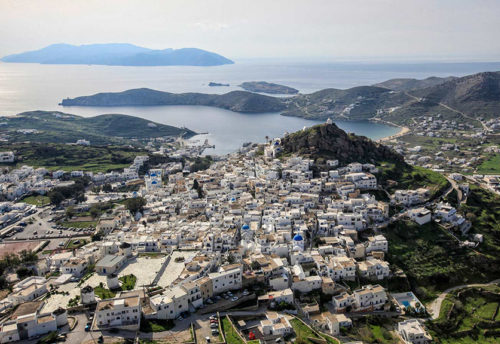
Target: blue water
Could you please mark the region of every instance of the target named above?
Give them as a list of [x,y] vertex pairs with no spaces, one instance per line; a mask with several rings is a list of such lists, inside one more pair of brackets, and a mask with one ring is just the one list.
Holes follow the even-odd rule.
[[[0,63],[0,115],[13,115],[21,112],[35,110],[57,110],[84,116],[92,116],[105,113],[122,113],[141,117],[162,123],[178,126],[182,125],[199,132],[209,132],[209,141],[217,146],[213,153],[221,154],[236,150],[243,142],[254,141],[263,142],[265,135],[275,137],[319,122],[270,114],[241,114],[220,109],[194,106],[101,108],[95,107],[62,107],[57,105],[63,98],[94,94],[100,92],[114,92],[143,87],[172,92],[223,93],[240,89],[237,85],[245,81],[262,80],[284,84],[298,89],[304,94],[327,88],[346,88],[363,85],[368,85],[394,78],[423,78],[431,76],[461,76],[483,71],[500,70],[500,63],[424,63],[418,64],[390,63],[301,63],[238,61],[236,64],[213,67],[194,67],[178,66],[156,67],[131,67],[109,66],[15,64]],[[398,128],[366,122],[338,122],[340,128],[376,139],[396,133]],[[230,87],[208,87],[210,81],[232,84]]]

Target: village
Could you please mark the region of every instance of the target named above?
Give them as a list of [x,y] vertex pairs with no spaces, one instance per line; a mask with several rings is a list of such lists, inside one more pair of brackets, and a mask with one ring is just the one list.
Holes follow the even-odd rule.
[[[372,192],[381,191],[377,180],[378,168],[371,164],[351,163],[342,167],[337,160],[326,160],[327,169],[315,176],[313,160],[297,156],[280,158],[281,145],[279,137],[263,145],[249,145],[215,162],[205,170],[190,173],[179,163],[172,162],[153,167],[141,179],[136,172],[149,157],[139,155],[130,167],[120,174],[84,174],[95,184],[106,181],[139,185],[137,191],[102,193],[98,195],[89,187],[85,192],[87,200],[77,206],[70,200],[61,201],[60,210],[49,211],[50,205],[31,206],[17,201],[27,190],[42,193],[71,180],[64,181],[56,170],[46,179],[47,171],[26,166],[3,175],[3,193],[8,201],[2,203],[4,245],[34,242],[31,248],[39,252],[41,258],[26,265],[34,274],[22,279],[14,273],[7,276],[12,290],[0,303],[3,316],[0,334],[2,343],[31,340],[50,334],[81,342],[117,337],[135,338],[154,333],[154,338],[172,338],[175,332],[180,341],[243,343],[256,340],[266,343],[312,338],[329,343],[348,342],[355,322],[362,318],[375,315],[395,320],[391,336],[407,343],[426,343],[432,340],[423,323],[429,312],[411,290],[391,294],[383,285],[398,273],[385,259],[389,246],[383,231],[389,223],[404,218],[421,226],[434,220],[453,234],[467,235],[470,223],[451,206],[435,197],[431,202],[429,189],[398,190],[386,201],[378,200]],[[12,238],[11,232],[24,229],[15,222],[32,215],[46,222],[61,216],[69,206],[76,213],[89,209],[91,201],[116,203],[84,231],[50,237],[50,233],[24,239]],[[481,244],[482,235],[475,235],[460,244],[471,248]],[[119,201],[125,198],[144,201],[132,209]],[[22,186],[24,190],[12,191],[12,185]],[[69,176],[78,178],[83,175],[71,172]],[[466,182],[458,186],[466,193]],[[55,239],[66,244],[51,244]]]
[[466,117],[451,119],[438,113],[433,115],[415,116],[411,118],[411,126],[406,134],[391,140],[387,143],[399,153],[405,156],[405,161],[411,165],[424,167],[440,173],[453,174],[462,174],[461,179],[468,179],[468,182],[479,184],[492,192],[500,193],[500,172],[498,168],[498,155],[500,151],[499,141],[500,119],[485,120],[480,117],[474,120]]

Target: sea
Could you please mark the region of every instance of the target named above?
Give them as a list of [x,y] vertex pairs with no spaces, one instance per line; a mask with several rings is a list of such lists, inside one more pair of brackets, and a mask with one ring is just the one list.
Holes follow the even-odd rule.
[[[135,88],[147,88],[176,93],[184,92],[223,93],[241,89],[238,85],[245,81],[267,81],[294,87],[304,94],[327,88],[346,88],[372,84],[394,78],[425,78],[431,76],[462,76],[479,72],[500,70],[500,62],[446,63],[318,62],[298,62],[271,60],[243,60],[231,65],[208,67],[174,66],[156,67],[132,67],[85,65],[49,65],[14,63],[0,63],[0,116],[11,116],[25,111],[40,110],[59,111],[88,117],[104,114],[116,113],[136,116],[160,123],[187,128],[205,134],[196,136],[191,140],[201,142],[206,139],[216,148],[207,150],[205,154],[225,154],[235,151],[245,142],[263,142],[266,136],[275,137],[320,123],[313,120],[282,116],[278,113],[243,114],[215,108],[199,106],[103,107],[64,107],[58,105],[62,99],[104,92],[117,92]],[[400,128],[364,121],[336,121],[337,125],[346,131],[369,137],[376,140],[397,133]],[[228,83],[230,87],[209,87],[209,82]]]

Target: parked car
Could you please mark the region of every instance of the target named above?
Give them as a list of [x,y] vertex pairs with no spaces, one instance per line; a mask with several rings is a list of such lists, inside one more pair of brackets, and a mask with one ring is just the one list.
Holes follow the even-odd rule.
[[88,332],[89,332],[91,328],[91,324],[92,323],[88,322],[85,327],[85,331]]
[[217,328],[218,328],[218,324],[214,323],[213,322],[210,326],[212,329]]
[[238,298],[239,297],[235,296],[231,298],[231,302],[232,300],[233,302],[238,300]]
[[244,296],[245,296],[249,295],[249,291],[246,289],[245,289],[242,294]]

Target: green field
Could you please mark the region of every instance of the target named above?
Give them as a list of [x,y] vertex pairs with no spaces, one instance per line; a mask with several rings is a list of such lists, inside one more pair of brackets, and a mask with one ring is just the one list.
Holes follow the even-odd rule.
[[363,318],[355,319],[352,327],[342,329],[343,336],[347,337],[355,341],[361,341],[364,343],[399,344],[399,339],[392,331],[395,325],[391,319],[380,317],[368,316]]
[[[454,344],[483,343],[498,343],[498,336],[493,334],[500,330],[500,326],[498,322],[498,310],[500,298],[500,287],[492,285],[484,288],[472,288],[462,292],[456,291],[448,295],[442,305],[439,318],[429,323],[429,327],[433,336],[439,338],[440,343]],[[482,294],[483,289],[488,294]]]
[[20,201],[26,203],[40,207],[50,204],[50,200],[49,197],[40,195],[35,195],[37,196],[28,196]]
[[81,228],[96,227],[97,221],[62,221],[64,222],[60,222],[59,224],[67,228],[73,227],[76,228]]
[[113,298],[115,297],[116,293],[108,289],[101,285],[100,285],[94,288],[94,290],[95,295],[97,295],[101,300]]
[[500,174],[500,154],[495,154],[490,156],[477,167],[476,173],[479,174]]
[[68,171],[75,170],[79,170],[95,172],[107,172],[115,170],[121,170],[131,164],[137,155],[144,155],[148,153],[138,148],[132,148],[124,146],[81,146],[52,143],[16,143],[12,144],[4,144],[0,145],[0,149],[13,151],[16,155],[16,166],[27,165],[35,167],[44,167],[51,171],[60,170]]
[[223,317],[225,318],[222,318],[222,326],[226,340],[227,344],[244,344],[244,342],[236,331],[231,324],[227,317]]
[[131,274],[130,275],[126,275],[119,278],[119,279],[122,283],[122,287],[121,285],[122,290],[133,290],[135,286],[137,279],[135,275]]
[[[418,166],[398,166],[393,163],[385,162],[379,166],[380,173],[377,178],[378,178],[381,184],[386,187],[387,191],[391,193],[398,189],[416,189],[422,187],[427,187],[430,191],[430,197],[431,199],[441,194],[450,184],[441,174]],[[393,180],[397,183],[392,184]],[[387,185],[391,182],[391,186]]]
[[422,226],[412,222],[398,221],[387,228],[384,234],[389,242],[389,251],[386,259],[394,266],[400,267],[407,275],[412,286],[422,301],[427,301],[436,297],[438,292],[451,286],[465,284],[471,282],[492,280],[494,276],[490,276],[490,266],[494,261],[486,260],[472,250],[459,246],[456,240],[436,223],[432,222]]
[[141,318],[140,331],[143,332],[149,333],[154,332],[161,332],[171,330],[175,325],[173,320],[150,319],[147,319],[143,318],[142,320]]
[[316,344],[311,340],[307,338],[315,338],[319,339],[323,338],[325,340],[330,344],[335,344],[340,343],[331,337],[321,333],[314,331],[308,326],[303,323],[295,318],[290,320],[290,324],[291,324],[294,330],[296,337],[296,343]]

